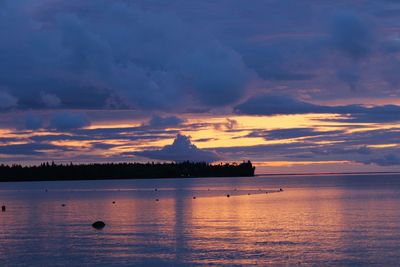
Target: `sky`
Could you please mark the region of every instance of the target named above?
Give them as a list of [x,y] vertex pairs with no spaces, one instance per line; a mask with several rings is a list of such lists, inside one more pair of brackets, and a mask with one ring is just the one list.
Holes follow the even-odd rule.
[[113,0],[0,0],[0,164],[36,164],[44,161],[69,162],[181,161],[236,162],[251,160],[257,167],[257,173],[392,171],[400,171],[400,2],[392,0],[371,1],[225,0],[170,0]]

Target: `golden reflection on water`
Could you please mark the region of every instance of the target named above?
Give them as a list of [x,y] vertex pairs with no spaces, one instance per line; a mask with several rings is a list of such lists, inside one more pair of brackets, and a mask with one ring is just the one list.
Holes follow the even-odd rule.
[[[7,203],[7,211],[0,215],[0,260],[11,266],[21,263],[39,262],[43,260],[66,261],[71,265],[118,266],[141,263],[159,266],[184,265],[265,265],[350,265],[382,260],[392,264],[394,248],[399,248],[399,194],[397,189],[369,189],[355,190],[351,188],[329,187],[288,188],[279,193],[265,193],[265,187],[258,185],[243,187],[239,185],[237,190],[230,184],[217,187],[205,186],[175,188],[171,187],[161,188],[157,191],[148,188],[141,190],[90,190],[35,192],[28,196],[15,196],[22,192],[8,193],[0,192],[0,203]],[[104,220],[107,225],[102,231],[91,229],[91,223],[97,220]]]

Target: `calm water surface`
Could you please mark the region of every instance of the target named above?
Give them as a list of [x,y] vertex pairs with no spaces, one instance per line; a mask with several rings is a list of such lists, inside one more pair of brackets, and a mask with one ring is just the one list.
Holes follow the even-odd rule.
[[[0,204],[8,206],[6,212],[0,212],[0,266],[192,266],[213,265],[244,266],[248,265],[291,266],[399,266],[400,259],[400,175],[360,175],[356,176],[315,176],[228,178],[110,181],[55,182],[33,183],[0,183]],[[97,220],[103,220],[108,225],[101,231],[93,229],[90,225]],[[282,187],[284,192],[273,192]]]

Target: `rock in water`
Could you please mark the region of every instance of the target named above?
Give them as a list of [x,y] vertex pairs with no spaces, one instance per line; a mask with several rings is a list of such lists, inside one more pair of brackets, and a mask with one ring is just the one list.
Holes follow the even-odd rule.
[[2,212],[5,212],[6,210],[6,206],[3,205],[2,208]]
[[99,230],[104,228],[105,227],[105,223],[102,221],[97,221],[93,223],[92,226],[94,228]]

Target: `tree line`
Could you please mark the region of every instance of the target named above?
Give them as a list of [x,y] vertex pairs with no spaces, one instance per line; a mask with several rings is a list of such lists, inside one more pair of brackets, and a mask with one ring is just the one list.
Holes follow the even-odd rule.
[[135,179],[158,178],[202,177],[231,177],[254,176],[255,168],[249,160],[240,164],[234,163],[229,163],[211,164],[203,162],[187,162],[156,163],[152,162],[146,163],[114,163],[70,164],[59,164],[46,162],[39,165],[29,166],[24,166],[16,164],[12,165],[0,165],[0,182],[15,181],[42,181],[65,180],[88,180],[111,179]]

